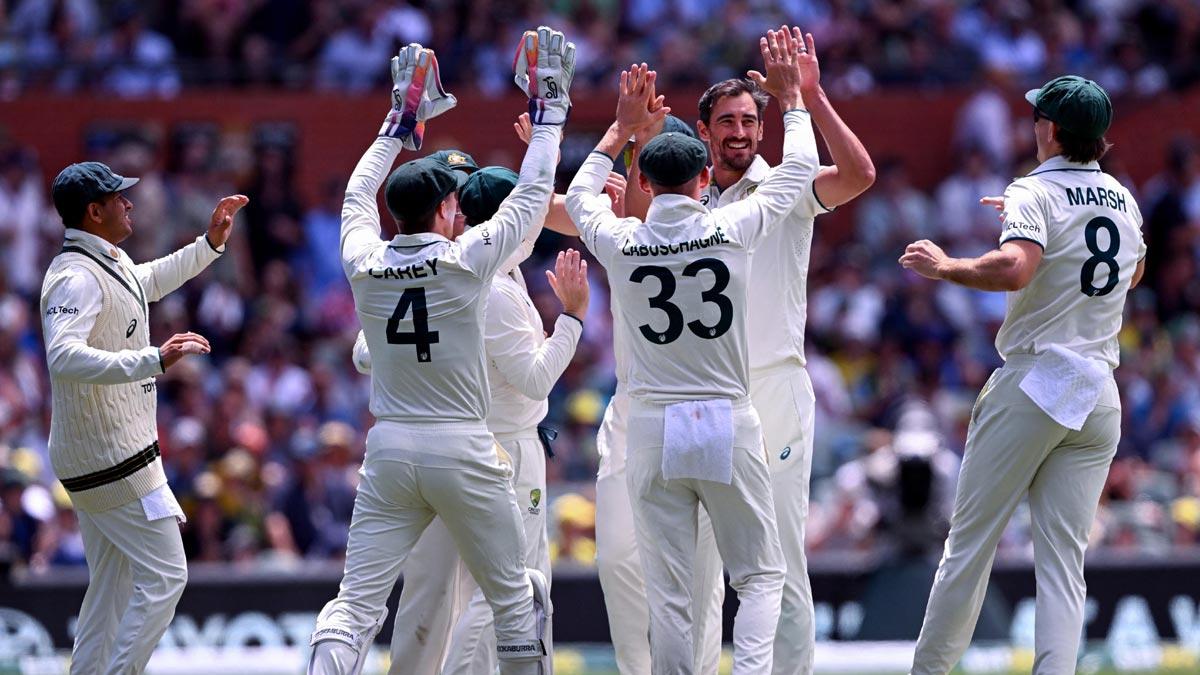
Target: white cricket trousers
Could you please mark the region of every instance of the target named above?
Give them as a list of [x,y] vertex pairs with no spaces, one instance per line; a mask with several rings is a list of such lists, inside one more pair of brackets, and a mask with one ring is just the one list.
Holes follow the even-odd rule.
[[[538,640],[531,587],[526,569],[524,532],[511,481],[513,472],[511,460],[483,427],[449,424],[401,424],[381,422],[370,430],[349,535],[344,575],[337,597],[326,605],[319,616],[314,637],[325,631],[346,633],[357,643],[372,640],[386,616],[385,603],[413,547],[435,517],[441,519],[471,575],[477,580],[495,616],[495,633],[500,642],[524,644]],[[494,464],[449,459],[437,450],[454,445],[473,447],[477,455],[490,446],[497,457]],[[501,675],[539,672],[539,662],[500,660]],[[443,462],[443,466],[422,466],[394,459],[425,455],[428,463]],[[335,675],[327,664],[318,664],[318,675]],[[408,654],[397,654],[397,661],[404,663]]]
[[142,673],[154,649],[171,621],[187,581],[187,566],[178,523],[175,516],[148,521],[140,499],[99,513],[76,512],[89,570],[89,582],[79,614],[70,668],[71,675],[122,675]]
[[772,483],[775,512],[786,569],[780,616],[774,646],[773,671],[774,675],[809,675],[813,672],[815,643],[814,607],[805,551],[805,530],[808,511],[815,422],[815,397],[810,378],[805,368],[797,363],[759,373],[751,373],[750,397],[760,418]]
[[[438,517],[423,533],[404,566],[404,583],[396,615],[391,645],[392,660],[388,675],[493,674],[497,666],[496,643],[492,611],[461,559],[448,530]],[[495,437],[512,459],[516,470],[514,485],[524,527],[526,543],[526,567],[540,570],[549,581],[551,574],[546,521],[545,452],[534,428],[526,432]]]
[[697,551],[697,511],[702,504],[710,517],[718,550],[730,573],[730,584],[738,594],[739,606],[734,625],[734,654],[733,675],[764,675],[771,672],[773,646],[779,615],[785,571],[775,518],[769,471],[764,453],[758,417],[748,398],[733,403],[734,446],[731,484],[691,479],[667,479],[662,478],[664,406],[631,400],[628,430],[627,479],[632,502],[650,612],[650,641],[653,675],[687,675],[694,672],[695,659],[692,626],[692,592]]
[[947,674],[965,653],[979,615],[998,541],[1020,499],[1028,495],[1031,514],[1036,583],[1035,675],[1074,674],[1082,629],[1086,587],[1083,574],[1084,554],[1099,498],[1120,437],[1120,405],[1115,382],[1110,379],[1099,403],[1078,432],[1055,423],[1020,390],[1019,384],[1032,364],[1032,357],[1010,357],[1006,365],[993,373],[975,404],[960,474],[950,532],[934,582],[917,645],[912,673],[916,675]]
[[[607,407],[597,438],[600,460],[596,490],[596,561],[619,672],[623,675],[650,675],[649,609],[626,472],[626,442],[630,398],[619,389]],[[724,585],[723,569],[707,512],[701,507],[698,512],[695,573],[692,592],[693,602],[694,634],[701,637],[695,641],[696,672],[705,675],[716,675],[719,668],[722,640]]]

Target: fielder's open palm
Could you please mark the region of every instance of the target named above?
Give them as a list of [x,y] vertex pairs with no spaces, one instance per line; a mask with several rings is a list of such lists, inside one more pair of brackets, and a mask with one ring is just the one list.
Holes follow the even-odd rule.
[[664,97],[655,93],[656,71],[650,70],[646,63],[632,65],[629,70],[622,71],[620,78],[619,95],[616,114],[616,122],[619,128],[633,136],[654,125],[661,125],[671,108],[664,105]]
[[564,311],[581,320],[586,314],[589,302],[589,288],[587,280],[587,261],[581,259],[579,252],[572,248],[558,253],[554,272],[546,271],[548,281],[553,291],[563,304]]
[[238,211],[248,204],[249,199],[246,195],[237,194],[222,198],[218,203],[211,217],[208,229],[208,238],[212,245],[218,248],[226,243],[230,235],[234,217]]
[[814,70],[819,80],[819,71],[815,55],[808,55],[809,48],[800,37],[799,29],[789,29],[785,26],[780,31],[768,31],[766,36],[760,38],[760,52],[764,62],[765,76],[757,71],[750,71],[746,74],[768,93],[779,100],[785,110],[798,106],[803,102],[801,97],[804,85],[804,69]]

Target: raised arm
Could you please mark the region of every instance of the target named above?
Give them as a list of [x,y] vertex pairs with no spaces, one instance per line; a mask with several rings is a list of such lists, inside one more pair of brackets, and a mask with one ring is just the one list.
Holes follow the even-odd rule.
[[433,51],[412,42],[391,59],[392,87],[392,106],[387,114],[377,137],[358,163],[348,182],[343,206],[340,239],[340,250],[345,272],[350,274],[357,261],[364,255],[379,244],[381,230],[377,202],[377,193],[402,148],[418,150],[422,144],[426,121],[454,107],[458,100],[442,88],[437,60]]
[[598,248],[599,238],[621,220],[613,210],[613,201],[601,193],[608,183],[614,161],[631,135],[662,120],[671,109],[662,105],[662,96],[656,96],[653,100],[656,74],[643,63],[621,73],[616,119],[580,168],[568,189],[566,200],[567,209],[586,246],[603,261],[602,253]]
[[532,128],[530,141],[521,166],[518,183],[491,219],[470,229],[457,239],[464,264],[482,278],[490,278],[518,247],[530,228],[544,217],[550,202],[562,131],[570,107],[569,90],[574,71],[575,45],[566,41],[562,33],[543,26],[536,31],[526,31],[518,48],[514,78],[518,86],[528,94]]
[[223,253],[230,234],[234,215],[250,201],[245,195],[232,195],[221,199],[214,210],[207,233],[186,246],[166,256],[133,267],[134,273],[145,292],[149,302],[155,302],[178,288],[188,280],[196,276]]
[[820,70],[814,41],[809,35],[807,43],[807,54],[801,60],[803,83],[803,101],[828,148],[834,165],[820,169],[814,181],[814,195],[827,210],[848,202],[869,188],[875,180],[875,169],[870,156],[859,139],[837,113],[820,85]]
[[564,310],[556,321],[553,334],[545,341],[535,340],[529,329],[529,321],[524,299],[506,289],[493,285],[486,311],[485,346],[488,358],[509,383],[532,400],[545,400],[572,359],[582,331],[582,320],[588,304],[587,266],[576,251],[569,250],[558,254],[555,273],[546,272],[552,287],[564,305]]
[[748,73],[763,89],[775,97],[783,111],[784,141],[783,160],[748,198],[713,211],[729,221],[730,235],[751,250],[763,236],[780,223],[794,207],[818,169],[818,158],[810,115],[803,107],[802,87],[803,83],[802,67],[812,46],[812,36],[807,35],[808,45],[802,40],[799,29],[784,28],[779,31],[769,31],[766,37],[760,39],[760,49],[767,72],[766,77],[754,70]]

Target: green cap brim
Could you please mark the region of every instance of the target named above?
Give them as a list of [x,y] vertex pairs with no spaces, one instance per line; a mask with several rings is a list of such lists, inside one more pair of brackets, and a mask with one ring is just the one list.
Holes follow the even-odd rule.
[[1040,87],[1030,90],[1026,92],[1024,97],[1027,102],[1036,107],[1036,102],[1037,98],[1041,91]]
[[128,189],[139,182],[140,178],[131,178],[123,177],[119,186],[114,192],[120,192]]
[[470,172],[455,168],[451,170],[455,175],[457,183],[457,189],[461,190],[468,180],[470,176]]

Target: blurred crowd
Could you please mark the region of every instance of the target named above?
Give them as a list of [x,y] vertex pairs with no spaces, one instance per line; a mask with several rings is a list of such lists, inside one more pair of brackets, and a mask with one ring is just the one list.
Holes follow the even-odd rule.
[[224,85],[363,90],[385,80],[387,58],[400,45],[416,41],[436,49],[449,85],[472,84],[485,92],[506,88],[512,46],[525,28],[547,22],[567,32],[580,48],[576,92],[605,80],[620,65],[642,60],[654,64],[666,86],[699,85],[740,73],[758,63],[757,39],[766,25],[795,24],[814,33],[825,64],[827,88],[843,97],[882,86],[941,87],[976,82],[985,74],[1010,78],[1019,85],[1039,83],[1060,72],[1082,73],[1100,81],[1112,94],[1147,96],[1194,82],[1200,75],[1200,7],[1192,0],[637,0],[180,0],[174,3],[145,0],[10,0],[0,4],[0,98],[17,96],[25,88],[92,89],[123,96],[172,96],[187,86]]
[[[191,329],[211,340],[212,355],[182,361],[158,381],[160,442],[170,484],[188,515],[183,537],[190,559],[258,565],[340,557],[344,550],[365,434],[369,383],[349,362],[358,320],[336,255],[343,181],[331,180],[315,195],[297,190],[293,129],[270,124],[232,130],[200,122],[177,125],[161,136],[131,121],[92,125],[84,142],[84,153],[142,181],[133,188],[135,235],[123,245],[136,261],[152,259],[189,242],[204,229],[218,197],[238,191],[250,196],[223,260],[151,309],[153,341]],[[807,354],[819,406],[808,545],[812,551],[937,552],[945,535],[971,404],[992,369],[1000,364],[991,341],[1004,315],[1004,297],[928,281],[902,271],[895,261],[906,243],[925,236],[944,244],[953,255],[977,255],[996,245],[997,213],[976,203],[979,196],[1001,194],[1010,177],[1028,172],[1035,160],[1027,121],[1014,120],[1000,90],[981,85],[960,109],[954,133],[960,165],[931,190],[916,188],[899,158],[875,157],[879,179],[865,195],[816,224],[810,272]],[[1183,136],[1171,146],[1156,177],[1138,184],[1127,176],[1119,147],[1104,160],[1105,169],[1131,187],[1141,206],[1149,252],[1146,280],[1129,296],[1118,377],[1124,404],[1123,436],[1091,538],[1094,548],[1156,554],[1200,544],[1200,145]],[[0,566],[83,565],[82,544],[66,492],[55,482],[46,457],[50,397],[37,305],[42,273],[61,245],[62,225],[49,202],[48,181],[60,167],[40,166],[35,151],[0,132],[0,434]],[[113,17],[129,17],[139,28],[190,25],[189,32],[153,33],[142,53],[167,53],[163,69],[150,80],[78,70],[78,87],[138,81],[169,89],[194,81],[182,65],[199,58],[216,82],[253,62],[245,53],[256,34],[272,77],[292,72],[274,66],[282,48],[309,50],[289,63],[323,67],[388,25],[408,40],[438,43],[442,58],[477,59],[482,48],[443,25],[476,22],[436,3],[394,4],[311,3],[293,25],[254,19],[289,2],[162,2],[164,16],[99,12],[93,0],[21,1],[8,5],[6,46],[33,44],[45,20],[48,54],[67,26],[103,41]],[[700,26],[690,32],[632,33],[636,50],[663,40],[663,62],[707,58],[670,42],[697,39],[711,20],[735,26],[758,11],[807,16],[829,36],[852,35],[853,59],[864,58],[864,82],[885,81],[896,53],[881,36],[916,15],[927,17],[901,31],[910,50],[938,26],[985,36],[1014,3],[965,3],[968,9],[940,22],[945,2],[874,2],[694,3],[554,3],[553,10],[591,25],[580,48],[596,49],[579,63],[612,57],[607,41],[640,25]],[[552,549],[558,565],[594,565],[596,429],[615,384],[607,289],[601,266],[592,265],[592,303],[577,355],[552,394],[548,424],[560,431],[548,472]],[[1123,30],[1146,36],[1161,12],[1175,12],[1171,41],[1154,45],[1164,84],[1187,81],[1175,58],[1195,45],[1195,21],[1177,21],[1194,3],[1034,2],[1022,17],[1072,7],[1086,44],[1108,46],[1110,17],[1127,16]],[[579,242],[546,233],[524,269],[534,302],[550,327],[560,307],[542,273],[557,250]],[[1029,515],[1022,510],[1002,538],[1001,555],[1030,553]],[[481,17],[507,16],[497,27],[529,25],[519,4],[475,3]],[[1004,24],[1037,44],[1044,59],[1058,58],[1064,47],[1019,24]],[[1103,70],[1108,47],[1071,61]],[[40,73],[58,87],[74,76],[68,67]],[[33,71],[13,70],[0,46],[0,71],[35,79]],[[327,85],[349,86],[352,78],[334,68]],[[491,54],[495,74],[508,68],[507,55]],[[352,15],[358,20],[333,32],[322,21],[342,22]],[[214,12],[231,22],[206,32]],[[443,69],[486,77],[483,67]],[[821,228],[830,218],[843,218],[848,228]],[[240,67],[222,72],[218,54]],[[558,178],[570,180],[569,157]],[[704,78],[727,74],[715,65]],[[1043,77],[1035,67],[1021,77]]]

